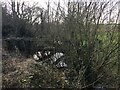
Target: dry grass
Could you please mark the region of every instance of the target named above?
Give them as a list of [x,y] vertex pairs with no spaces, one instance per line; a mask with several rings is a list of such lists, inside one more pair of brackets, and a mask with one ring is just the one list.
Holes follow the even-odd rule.
[[8,56],[7,58],[3,60],[3,76],[2,74],[3,78],[2,76],[3,81],[3,85],[1,86],[6,87],[13,87],[11,88],[16,87],[29,87],[29,84],[27,80],[25,79],[29,79],[26,77],[30,76],[31,72],[30,74],[30,68],[31,70],[30,65],[36,62],[32,59],[30,58],[27,59],[23,57],[19,58],[21,57],[17,58],[18,57],[12,57]]

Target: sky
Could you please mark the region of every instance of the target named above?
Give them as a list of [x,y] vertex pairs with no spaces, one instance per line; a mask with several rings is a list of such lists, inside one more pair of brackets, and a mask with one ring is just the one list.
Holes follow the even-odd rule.
[[[105,1],[103,2],[108,1],[110,0],[15,0],[16,1],[24,2],[22,1],[29,2],[31,4],[33,4],[33,2],[38,2],[38,6],[39,5],[42,7],[47,8],[46,5],[47,2],[50,1],[51,6],[52,6],[56,5],[54,4],[60,2],[61,6],[63,6],[67,5],[67,2],[70,1],[80,1],[84,2],[88,1],[86,2],[94,1],[92,2],[97,1],[101,2]],[[14,0],[0,0],[2,2],[9,2]],[[114,2],[119,0],[111,0],[109,1],[114,1]]]
[[[42,7],[46,8],[46,4],[47,2],[50,1],[51,4],[51,6],[54,6],[54,4],[60,1],[61,4],[61,6],[65,6],[68,1],[81,1],[84,2],[87,1],[88,3],[89,1],[99,1],[99,2],[102,2],[102,1],[108,1],[108,0],[15,0],[15,1],[20,1],[21,3],[22,1],[29,2],[31,5],[33,2],[38,2],[39,5],[41,5]],[[10,2],[11,0],[1,0],[2,2]],[[118,0],[111,0],[111,1],[118,1]],[[14,1],[14,0],[13,0]]]
[[[44,8],[47,8],[46,5],[48,1],[48,0],[14,0],[16,1],[20,1],[21,2],[25,1],[26,3],[30,2],[28,3],[33,4],[34,2],[37,3],[38,1],[38,5],[39,5]],[[56,2],[57,3],[60,1],[61,3],[61,5],[65,5],[65,2],[69,1],[68,0],[49,0],[51,5],[52,6],[54,6]],[[12,1],[10,0],[1,0],[1,2],[7,2],[5,3]]]
[[[38,4],[37,5],[45,9],[47,9],[47,3],[48,3],[48,1],[50,2],[50,5],[52,8],[56,9],[56,6],[58,2],[60,2],[60,4],[64,9],[66,9],[65,11],[67,11],[66,7],[67,7],[67,3],[68,1],[78,1],[79,2],[79,1],[86,2],[87,1],[87,2],[93,1],[94,2],[97,1],[97,2],[106,2],[106,1],[109,1],[109,0],[15,0],[16,1],[22,2],[25,1],[26,3],[29,3],[31,6],[34,2],[37,3],[38,2]],[[2,2],[5,2],[7,3],[10,2],[11,0],[1,0]],[[120,1],[120,0],[110,0],[110,1],[117,2],[117,1]],[[119,5],[119,8],[120,8],[120,5]],[[14,0],[13,1],[14,1]],[[116,11],[116,10],[115,10]]]
[[[64,8],[66,8],[67,4],[68,1],[79,1],[77,2],[81,1],[84,2],[88,1],[86,2],[94,1],[92,2],[96,1],[101,2],[109,1],[109,0],[1,0],[0,2],[4,2],[7,3],[11,1],[17,1],[21,2],[26,1],[24,2],[28,3],[28,1],[31,6],[34,2],[37,3],[37,1],[39,6],[44,8],[47,9],[47,5],[45,5],[49,2],[48,1],[50,2],[50,6],[54,8],[55,8],[57,3],[60,2],[60,5]],[[114,1],[114,2],[119,0],[111,0],[110,1]]]

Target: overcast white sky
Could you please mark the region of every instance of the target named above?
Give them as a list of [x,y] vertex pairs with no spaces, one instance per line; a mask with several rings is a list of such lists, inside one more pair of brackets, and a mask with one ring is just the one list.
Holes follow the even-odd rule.
[[[37,4],[37,1],[39,6],[44,8],[47,9],[47,5],[48,1],[50,2],[50,6],[55,9],[56,9],[56,7],[55,3],[58,4],[56,3],[60,2],[60,4],[65,10],[66,11],[67,10],[66,6],[68,1],[76,1],[80,2],[78,1],[87,2],[85,1],[89,2],[92,1],[93,2],[97,2],[95,1],[99,2],[103,2],[110,1],[108,0],[1,0],[0,2],[3,1],[1,2],[6,2],[7,3],[11,1],[17,1],[21,2],[25,1],[28,5],[28,2],[31,6],[35,1]],[[115,2],[120,1],[120,0],[110,0],[111,1]],[[114,13],[119,11],[117,10],[115,10]],[[120,9],[120,4],[119,7]],[[118,8],[118,7],[117,6],[117,8]]]
[[[66,9],[67,2],[70,1],[76,1],[80,2],[78,1],[87,2],[91,2],[89,1],[96,2],[105,2],[109,1],[113,2],[111,1],[115,2],[120,1],[120,0],[1,0],[2,2],[6,2],[7,3],[11,1],[17,1],[21,2],[25,1],[25,2],[30,4],[31,6],[34,2],[37,3],[37,1],[39,6],[44,8],[47,9],[47,5],[48,1],[50,2],[50,6],[55,9],[56,7],[55,3],[56,5],[59,1],[60,3],[60,5],[65,9]],[[120,6],[119,5],[119,7],[120,7]],[[118,8],[118,7],[117,6],[117,8]],[[65,10],[65,11],[66,11],[67,10]]]
[[[42,7],[46,8],[46,4],[47,2],[50,1],[51,4],[51,6],[54,6],[54,1],[56,3],[60,1],[61,4],[61,6],[64,6],[68,1],[83,1],[83,2],[87,1],[88,3],[89,1],[99,1],[99,2],[102,2],[102,1],[108,1],[108,0],[15,0],[15,1],[20,1],[21,3],[22,1],[29,2],[31,5],[33,2],[38,2],[39,5],[41,5]],[[1,0],[2,2],[10,2],[11,0]],[[118,1],[118,0],[111,0],[111,1]],[[14,0],[13,0],[14,1]]]
[[[90,2],[91,1],[95,2],[96,1],[101,2],[105,1],[103,2],[108,1],[110,0],[1,0],[0,3],[2,1],[3,2],[7,2],[5,3],[12,1],[17,1],[21,2],[26,1],[24,2],[28,3],[28,1],[31,6],[35,1],[37,4],[37,1],[39,6],[44,8],[47,9],[47,5],[46,5],[48,1],[50,2],[50,6],[55,9],[56,6],[55,3],[58,4],[56,3],[60,2],[60,5],[65,9],[66,9],[67,2],[70,1],[76,1],[80,2],[78,1],[87,2],[85,1]],[[119,0],[111,0],[109,1],[114,1],[115,2]],[[67,10],[65,10],[65,11],[66,11]]]
[[[46,8],[46,3],[49,1],[50,1],[52,7],[53,5],[54,7],[54,1],[55,3],[60,2],[61,4],[61,6],[63,6],[69,1],[80,1],[84,2],[88,1],[86,2],[94,1],[92,2],[96,1],[101,2],[105,1],[109,1],[109,0],[0,0],[0,1],[4,2],[17,1],[24,2],[22,1],[29,2],[31,4],[34,2],[38,2],[38,4],[45,8]],[[110,1],[114,1],[114,2],[119,0],[111,0]]]

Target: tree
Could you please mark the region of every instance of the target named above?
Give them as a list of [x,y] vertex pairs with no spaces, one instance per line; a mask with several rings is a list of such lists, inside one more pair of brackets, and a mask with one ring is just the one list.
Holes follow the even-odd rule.
[[[92,88],[98,84],[102,84],[111,86],[115,87],[115,83],[111,85],[111,81],[112,82],[116,81],[116,72],[117,74],[116,68],[118,57],[117,57],[119,49],[118,36],[117,38],[118,32],[116,32],[118,29],[117,25],[118,17],[119,12],[114,13],[113,11],[116,9],[117,1],[114,5],[112,1],[108,1],[108,2],[72,2],[68,2],[67,10],[68,8],[68,10],[66,14],[65,8],[62,7],[60,2],[56,3],[57,7],[56,9],[51,8],[50,3],[49,1],[47,6],[48,6],[47,10],[44,9],[35,5],[31,6],[33,7],[26,6],[23,2],[20,11],[20,3],[17,3],[17,12],[15,9],[15,2],[12,2],[12,14],[8,14],[10,15],[11,22],[15,24],[17,21],[16,25],[11,26],[13,25],[10,24],[11,28],[16,32],[14,34],[10,32],[10,35],[29,38],[32,38],[33,42],[31,43],[33,47],[32,48],[33,52],[39,50],[44,51],[44,48],[48,47],[52,47],[54,52],[53,54],[57,52],[61,52],[64,53],[63,61],[67,63],[67,68],[59,69],[55,66],[55,63],[50,63],[51,58],[44,59],[33,66],[33,77],[29,80],[31,80],[30,86],[36,87],[60,87],[65,88],[63,87],[81,88],[79,89],[85,88],[89,89]],[[29,43],[21,40],[18,42],[17,46],[19,47],[25,45],[25,49],[28,47]],[[112,5],[109,9],[108,11],[109,4],[110,5]],[[21,43],[21,41],[23,41],[23,44],[19,44]],[[57,62],[62,60],[60,58]],[[20,49],[22,50],[22,48],[18,48]],[[117,18],[114,17],[117,16]],[[6,14],[5,15],[8,17]],[[44,72],[44,77],[43,75]]]

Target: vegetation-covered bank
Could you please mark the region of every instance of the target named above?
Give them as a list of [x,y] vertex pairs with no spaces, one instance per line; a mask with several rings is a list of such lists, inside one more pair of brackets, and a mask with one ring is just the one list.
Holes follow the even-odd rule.
[[[25,4],[25,2],[10,2],[11,9],[7,7],[7,4],[3,4],[2,12],[3,24],[2,28],[3,42],[3,52],[7,52],[7,54],[3,53],[3,87],[33,87],[42,88],[40,87],[47,88],[77,88],[81,89],[84,88],[88,89],[97,87],[99,85],[104,86],[108,88],[119,88],[119,63],[120,65],[119,58],[119,12],[114,12],[119,3],[120,2],[113,2],[109,0],[108,2],[90,2],[86,3],[80,2],[69,2],[66,4],[66,8],[62,7],[60,2],[57,3],[55,9],[53,9],[50,2],[47,2],[47,9],[44,9],[36,4],[30,5]],[[37,63],[33,58],[33,54],[37,54],[38,51],[42,52],[44,55],[46,51],[50,51],[50,56],[39,59]],[[58,52],[64,54],[63,57],[57,60],[53,64],[52,60],[53,60],[52,56]],[[56,63],[60,63],[58,62],[63,61],[68,65],[65,67],[56,67]],[[9,71],[13,70],[17,74],[9,75]],[[26,70],[29,71],[26,74]],[[8,67],[4,66],[8,65]],[[111,7],[108,6],[111,5]]]

